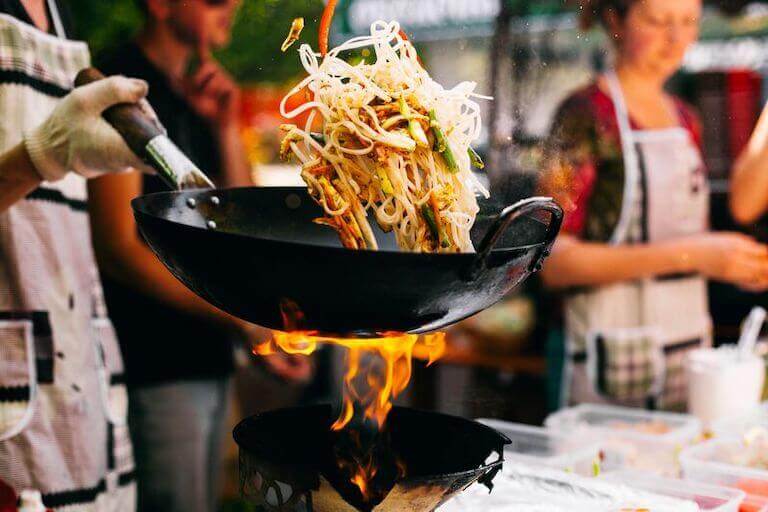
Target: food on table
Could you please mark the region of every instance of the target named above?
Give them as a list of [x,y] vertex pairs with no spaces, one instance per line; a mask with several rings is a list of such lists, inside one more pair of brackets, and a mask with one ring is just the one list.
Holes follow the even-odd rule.
[[739,512],[765,512],[768,508],[768,483],[764,481],[750,480],[742,480],[735,485],[735,487],[745,492],[747,497],[740,507]]
[[[472,167],[482,167],[482,162],[471,146],[481,132],[480,109],[474,83],[465,82],[447,90],[432,79],[420,62],[415,48],[403,34],[397,22],[379,22],[372,24],[370,35],[352,39],[322,56],[314,52],[309,45],[302,45],[299,51],[302,64],[309,75],[286,96],[281,105],[281,114],[290,119],[308,113],[304,126],[284,125],[285,134],[281,147],[282,157],[296,157],[302,165],[302,175],[311,195],[324,210],[324,216],[316,221],[337,231],[344,246],[351,249],[379,249],[370,222],[371,215],[384,231],[392,231],[400,249],[417,252],[470,252],[474,250],[469,233],[479,209],[475,193],[489,195],[472,172]],[[298,95],[307,95],[307,102],[292,110],[287,109],[287,103]],[[355,65],[348,60],[358,51],[363,51],[363,59]]]
[[668,424],[660,420],[652,420],[643,422],[631,423],[618,421],[610,424],[610,427],[619,430],[626,430],[644,434],[659,435],[663,435],[669,433],[672,429]]
[[692,501],[669,497],[635,489],[622,484],[589,477],[584,477],[539,466],[529,466],[505,460],[501,473],[494,480],[494,486],[489,496],[487,489],[476,485],[471,487],[439,509],[442,512],[474,512],[480,510],[491,510],[495,512],[678,512],[699,512],[699,507]]

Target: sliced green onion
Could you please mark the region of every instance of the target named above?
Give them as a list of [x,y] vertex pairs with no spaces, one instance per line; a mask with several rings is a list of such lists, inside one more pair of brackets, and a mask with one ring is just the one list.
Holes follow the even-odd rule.
[[471,165],[478,169],[485,169],[485,163],[477,152],[470,146],[468,149],[468,154],[470,158]]
[[417,144],[419,146],[429,148],[429,142],[425,132],[422,126],[414,117],[413,113],[406,100],[404,95],[401,95],[398,101],[399,110],[401,114],[408,122],[408,127],[410,135]]
[[438,122],[435,110],[434,109],[429,112],[430,126],[435,136],[436,145],[435,150],[442,156],[450,173],[457,173],[459,170],[457,162],[444,133]]

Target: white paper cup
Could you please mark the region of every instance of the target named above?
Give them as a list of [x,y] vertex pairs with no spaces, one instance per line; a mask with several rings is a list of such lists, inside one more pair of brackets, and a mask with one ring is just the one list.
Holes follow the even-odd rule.
[[697,417],[707,426],[720,419],[747,414],[760,404],[766,373],[765,360],[755,355],[741,358],[736,350],[731,347],[717,349],[700,349],[691,353],[686,362],[686,371],[688,382],[688,404],[689,412]]

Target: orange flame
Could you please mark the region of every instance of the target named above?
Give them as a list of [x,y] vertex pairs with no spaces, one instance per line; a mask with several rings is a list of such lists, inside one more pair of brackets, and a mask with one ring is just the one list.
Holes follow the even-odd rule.
[[425,359],[431,364],[441,357],[445,350],[445,333],[423,335],[386,333],[381,338],[367,338],[347,339],[317,336],[315,332],[295,332],[289,333],[274,331],[272,341],[254,346],[253,353],[262,356],[275,354],[279,349],[289,354],[311,355],[322,343],[340,346],[347,350],[342,413],[332,426],[332,430],[341,430],[353,419],[357,408],[362,410],[362,417],[374,421],[379,428],[383,425],[392,406],[392,400],[405,390],[410,380],[413,354]]
[[[380,430],[393,406],[392,401],[406,389],[411,377],[413,356],[428,360],[428,366],[439,359],[446,350],[445,333],[424,335],[385,333],[379,338],[346,339],[318,336],[317,332],[282,332],[274,331],[272,340],[254,347],[253,352],[257,355],[271,355],[281,350],[289,354],[311,355],[322,343],[340,346],[346,349],[342,411],[330,429],[337,431],[344,429],[356,418],[370,421]],[[351,471],[351,480],[360,490],[364,497],[368,497],[370,484],[378,470],[374,459],[359,463]],[[406,467],[398,460],[398,471],[401,476],[405,475]]]

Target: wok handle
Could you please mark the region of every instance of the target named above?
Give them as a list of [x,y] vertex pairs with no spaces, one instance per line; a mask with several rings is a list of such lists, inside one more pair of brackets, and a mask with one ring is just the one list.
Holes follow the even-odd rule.
[[[149,164],[158,172],[158,176],[171,188],[175,190],[198,188],[213,188],[213,184],[175,145],[166,135],[162,126],[145,112],[139,104],[122,103],[108,108],[102,114],[104,118],[123,138],[130,149],[140,158]],[[74,84],[78,87],[104,79],[105,75],[95,68],[90,67],[82,70],[76,76]]]
[[549,212],[550,220],[543,245],[537,256],[531,263],[530,271],[535,272],[539,271],[545,258],[551,253],[551,249],[562,225],[563,215],[563,210],[552,198],[544,197],[532,197],[505,208],[497,217],[480,244],[475,261],[474,272],[487,268],[488,259],[492,251],[510,225],[518,219],[536,212]]
[[[103,112],[104,119],[118,131],[132,151],[141,158],[146,158],[146,147],[152,139],[164,133],[149,116],[147,116],[137,104],[124,103],[112,106]],[[104,79],[105,75],[95,68],[82,69],[75,78],[75,86],[80,87]]]

